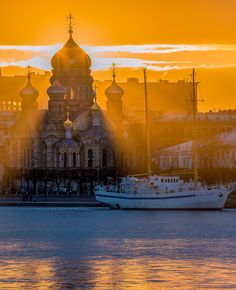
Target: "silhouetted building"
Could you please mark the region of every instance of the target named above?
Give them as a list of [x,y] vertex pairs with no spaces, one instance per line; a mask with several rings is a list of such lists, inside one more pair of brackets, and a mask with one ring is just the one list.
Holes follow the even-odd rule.
[[54,192],[58,194],[65,191],[69,194],[72,193],[93,192],[93,182],[105,179],[110,175],[114,175],[115,165],[114,137],[103,113],[96,101],[96,94],[93,88],[93,80],[90,69],[91,63],[90,57],[77,45],[72,36],[73,31],[70,26],[69,33],[69,39],[62,49],[52,58],[52,70],[51,85],[47,91],[49,97],[48,110],[38,110],[38,100],[39,92],[31,83],[31,75],[28,71],[28,83],[20,92],[21,98],[21,112],[17,112],[17,118],[11,127],[5,154],[7,160],[6,167],[6,176],[11,179],[10,186],[11,190],[16,189],[27,192]]
[[115,124],[119,124],[124,118],[123,111],[123,103],[122,98],[124,94],[124,90],[118,85],[116,81],[115,64],[113,64],[113,80],[111,85],[105,90],[105,94],[107,98],[107,104],[106,102],[107,108],[107,115],[112,119]]

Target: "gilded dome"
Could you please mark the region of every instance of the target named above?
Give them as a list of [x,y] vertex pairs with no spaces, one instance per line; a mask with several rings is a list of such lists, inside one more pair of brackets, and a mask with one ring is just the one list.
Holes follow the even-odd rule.
[[117,97],[121,98],[124,94],[124,90],[117,84],[115,80],[113,80],[112,84],[105,90],[105,94],[108,98],[111,97]]
[[30,79],[29,79],[27,84],[25,88],[24,88],[20,91],[20,95],[23,99],[26,98],[32,98],[37,99],[38,95],[39,97],[39,92],[36,88],[35,89],[32,85],[30,81]]
[[90,58],[86,52],[75,42],[71,34],[68,40],[64,46],[54,55],[51,61],[51,64],[54,70],[59,69],[63,69],[67,71],[67,70],[85,67],[90,68],[92,63]]
[[48,88],[47,93],[49,97],[54,97],[63,98],[65,95],[67,91],[66,88],[65,88],[60,84],[58,80],[55,80],[53,84]]
[[90,109],[93,111],[101,111],[101,109],[97,103],[96,99]]
[[67,119],[64,123],[64,127],[67,129],[69,129],[73,127],[73,123],[68,117]]

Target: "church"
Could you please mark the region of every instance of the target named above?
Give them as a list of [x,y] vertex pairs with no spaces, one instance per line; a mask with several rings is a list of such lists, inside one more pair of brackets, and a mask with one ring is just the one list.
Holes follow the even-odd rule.
[[51,84],[47,90],[48,98],[48,110],[39,110],[37,100],[40,92],[32,85],[30,68],[28,68],[28,79],[25,87],[20,91],[21,101],[21,109],[15,123],[11,128],[8,147],[9,165],[9,170],[8,174],[11,185],[11,192],[32,192],[32,194],[51,193],[59,194],[63,193],[80,195],[84,193],[93,194],[93,187],[95,183],[106,182],[108,177],[117,178],[118,158],[119,150],[117,146],[118,139],[117,128],[121,128],[125,122],[122,110],[122,98],[125,91],[116,83],[116,76],[115,67],[113,67],[113,83],[106,89],[107,103],[107,114],[103,112],[97,103],[96,96],[96,90],[93,86],[93,78],[91,74],[91,60],[89,56],[73,39],[73,29],[70,21],[68,42],[53,56],[51,61],[52,73],[50,80]]

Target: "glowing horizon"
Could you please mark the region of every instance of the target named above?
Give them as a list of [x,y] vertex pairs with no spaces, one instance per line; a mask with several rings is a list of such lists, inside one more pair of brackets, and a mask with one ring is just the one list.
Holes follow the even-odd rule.
[[[211,44],[194,45],[184,44],[147,44],[143,45],[125,45],[91,46],[80,45],[91,56],[93,64],[92,67],[92,71],[106,70],[110,68],[112,63],[116,62],[117,66],[121,68],[128,68],[133,69],[148,66],[150,70],[159,71],[163,71],[189,69],[193,67],[198,68],[210,69],[215,68],[223,68],[236,67],[236,45],[232,44]],[[0,47],[0,66],[3,67],[14,66],[25,67],[29,65],[36,68],[44,70],[51,70],[51,64],[50,62],[52,57],[64,44],[54,44],[56,45],[35,46],[23,45],[18,46],[2,45]],[[213,57],[214,62],[210,61],[210,63],[204,55],[206,53]],[[222,54],[226,54],[230,52],[230,59],[224,57],[222,62]],[[189,58],[188,54],[191,54],[192,62]],[[202,58],[199,60],[200,55]]]

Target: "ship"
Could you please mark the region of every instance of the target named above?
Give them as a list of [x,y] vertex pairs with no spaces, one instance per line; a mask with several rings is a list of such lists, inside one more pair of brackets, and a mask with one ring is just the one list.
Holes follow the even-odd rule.
[[193,167],[194,179],[188,182],[184,182],[178,175],[173,176],[159,175],[151,175],[151,156],[150,143],[149,120],[148,99],[146,67],[144,70],[144,85],[145,107],[145,119],[147,150],[147,173],[143,175],[145,177],[132,176],[128,176],[121,178],[118,184],[112,184],[108,185],[102,184],[95,187],[94,191],[96,200],[114,209],[135,209],[139,210],[143,209],[164,210],[211,210],[219,210],[223,209],[230,193],[236,188],[234,183],[224,185],[216,185],[210,186],[204,185],[199,182],[198,169],[197,134],[197,106],[198,102],[197,95],[197,90],[195,78],[195,71],[193,68],[192,79],[192,91],[193,117]]

